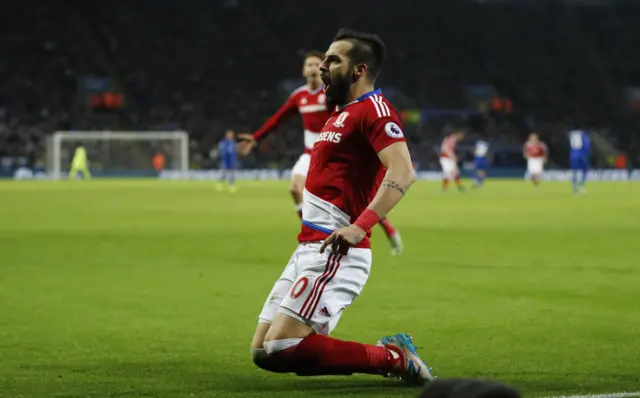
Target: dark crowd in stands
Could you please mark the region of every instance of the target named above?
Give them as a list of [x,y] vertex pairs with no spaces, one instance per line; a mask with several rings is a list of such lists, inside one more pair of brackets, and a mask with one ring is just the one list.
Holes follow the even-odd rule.
[[[228,127],[240,132],[252,132],[281,105],[290,91],[304,82],[300,79],[302,55],[310,49],[325,50],[337,28],[346,26],[378,33],[388,44],[388,57],[379,83],[398,109],[463,110],[481,111],[475,116],[433,116],[404,126],[413,156],[425,169],[437,165],[437,147],[446,133],[461,125],[471,129],[470,139],[482,137],[504,147],[520,147],[529,131],[536,130],[551,148],[553,165],[566,168],[566,130],[576,123],[602,135],[614,150],[626,153],[631,165],[640,165],[640,137],[639,98],[633,103],[626,88],[640,86],[640,59],[637,55],[637,38],[640,34],[640,3],[617,1],[607,5],[540,1],[432,2],[416,0],[380,1],[373,8],[368,0],[330,0],[309,4],[294,1],[204,0],[141,0],[125,2],[48,2],[26,0],[4,4],[5,22],[0,40],[3,50],[0,67],[0,167],[45,164],[46,137],[56,130],[184,130],[189,132],[192,168],[216,168],[215,146]],[[289,167],[303,150],[300,121],[295,118],[270,136],[253,155],[243,160],[245,167]],[[85,76],[107,77],[124,96],[127,105],[115,112],[97,112],[86,106],[79,81]],[[509,113],[493,112],[470,100],[469,86],[490,86],[502,97],[509,98],[514,108]]]

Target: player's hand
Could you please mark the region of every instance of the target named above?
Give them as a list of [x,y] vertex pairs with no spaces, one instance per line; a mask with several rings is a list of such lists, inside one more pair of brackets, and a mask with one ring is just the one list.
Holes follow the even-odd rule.
[[323,253],[328,246],[331,245],[331,251],[335,254],[346,254],[349,248],[354,246],[364,239],[366,232],[355,224],[350,226],[341,228],[335,231],[328,237],[324,241],[320,248],[320,252]]
[[244,133],[241,133],[237,134],[237,140],[240,141],[255,141],[255,140],[252,134]]
[[245,156],[249,154],[256,144],[255,140],[251,134],[239,134],[238,137],[241,141],[237,145],[238,152],[241,156]]

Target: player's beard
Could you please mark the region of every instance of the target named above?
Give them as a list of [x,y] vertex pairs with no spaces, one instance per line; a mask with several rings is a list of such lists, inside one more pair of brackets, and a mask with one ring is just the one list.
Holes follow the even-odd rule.
[[331,77],[331,81],[329,85],[326,90],[326,102],[329,107],[333,108],[336,106],[341,106],[346,104],[348,100],[348,96],[350,89],[351,85],[351,81],[347,75],[338,75],[334,77]]

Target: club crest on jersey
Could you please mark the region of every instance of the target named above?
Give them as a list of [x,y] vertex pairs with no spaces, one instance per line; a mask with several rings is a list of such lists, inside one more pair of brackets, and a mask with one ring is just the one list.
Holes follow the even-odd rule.
[[338,128],[342,128],[344,127],[344,123],[349,114],[348,112],[345,112],[341,113],[333,124],[334,127]]
[[302,98],[300,102],[301,102],[302,106],[303,105],[307,104],[308,101],[307,98]]
[[326,100],[326,95],[323,93],[322,93],[318,95],[318,103],[320,104],[324,104]]
[[400,127],[394,122],[388,122],[385,126],[384,128],[387,135],[393,138],[401,138],[403,137],[403,133]]

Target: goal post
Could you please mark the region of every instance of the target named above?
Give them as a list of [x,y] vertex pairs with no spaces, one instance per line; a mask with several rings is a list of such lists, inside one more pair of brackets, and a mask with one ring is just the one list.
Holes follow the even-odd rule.
[[46,163],[47,171],[52,179],[64,178],[68,172],[75,149],[80,145],[85,147],[90,170],[95,176],[153,176],[155,171],[152,158],[158,153],[162,154],[166,170],[187,172],[189,168],[189,135],[183,131],[57,131],[47,140]]

